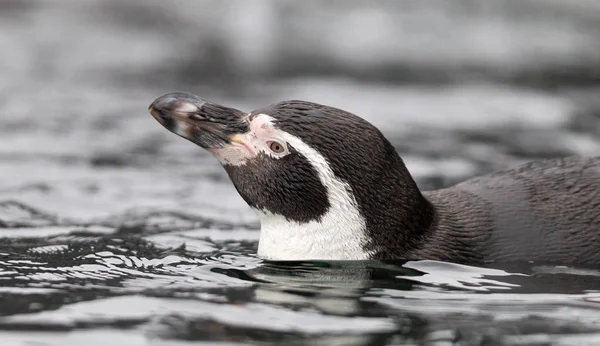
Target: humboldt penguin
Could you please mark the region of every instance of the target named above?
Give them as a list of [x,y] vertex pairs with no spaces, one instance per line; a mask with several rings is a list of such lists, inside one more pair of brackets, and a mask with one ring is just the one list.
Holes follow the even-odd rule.
[[395,149],[377,128],[358,116],[340,109],[316,103],[294,100],[277,103],[248,113],[207,101],[192,94],[174,92],[158,97],[149,107],[151,115],[168,130],[211,152],[223,166],[240,195],[260,218],[261,228],[258,249],[259,257],[269,260],[358,260],[429,259],[469,264],[478,264],[496,261],[529,261],[570,264],[600,264],[600,156],[561,158],[530,162],[517,167],[474,178],[447,188],[421,192]]

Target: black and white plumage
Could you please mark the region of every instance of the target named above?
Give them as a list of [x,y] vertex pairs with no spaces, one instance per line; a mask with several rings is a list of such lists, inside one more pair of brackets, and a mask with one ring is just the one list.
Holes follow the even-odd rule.
[[261,219],[261,233],[258,253],[260,257],[273,260],[289,260],[432,259],[474,264],[490,261],[509,261],[528,260],[559,263],[600,263],[600,157],[573,157],[529,163],[514,169],[475,178],[446,189],[421,192],[393,147],[377,128],[358,116],[336,108],[304,101],[286,101],[247,113],[212,103],[190,94],[172,93],[159,97],[150,105],[150,113],[167,129],[210,151],[221,162],[239,193]]

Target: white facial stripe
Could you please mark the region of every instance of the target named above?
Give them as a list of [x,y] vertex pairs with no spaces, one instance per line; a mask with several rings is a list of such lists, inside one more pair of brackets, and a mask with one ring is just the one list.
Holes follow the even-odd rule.
[[368,259],[370,254],[363,249],[367,239],[365,233],[366,226],[364,219],[358,210],[356,201],[349,185],[335,176],[327,161],[321,154],[297,137],[282,131],[283,139],[305,157],[318,173],[321,183],[326,187],[330,208],[320,221],[311,221],[306,224],[288,220],[284,217],[262,210],[255,210],[261,219],[261,232],[259,244],[258,255],[262,258],[274,260],[301,260],[320,259],[357,260]]
[[274,260],[313,260],[317,259],[346,260],[359,260],[368,259],[371,255],[363,249],[367,238],[365,234],[365,221],[358,209],[356,201],[349,185],[335,176],[327,161],[321,154],[297,137],[279,129],[273,125],[274,119],[266,114],[258,114],[251,122],[249,132],[235,136],[232,143],[223,148],[211,150],[221,163],[242,166],[261,152],[276,159],[286,155],[277,155],[268,149],[266,142],[270,140],[276,140],[290,145],[307,159],[317,172],[321,182],[326,189],[330,207],[320,221],[312,221],[305,223],[287,220],[284,216],[275,214],[265,210],[255,210],[261,220],[261,231],[258,254],[262,258]]

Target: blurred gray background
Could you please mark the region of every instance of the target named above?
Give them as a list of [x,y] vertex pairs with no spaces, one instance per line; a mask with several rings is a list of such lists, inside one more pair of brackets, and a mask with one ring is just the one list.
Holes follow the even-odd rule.
[[394,143],[422,188],[442,187],[490,170],[508,167],[527,159],[600,152],[600,1],[580,0],[341,1],[211,0],[179,1],[65,0],[59,1],[5,0],[0,1],[0,199],[18,201],[60,217],[91,219],[134,213],[149,208],[184,210],[202,215],[224,215],[231,220],[255,220],[218,165],[204,151],[164,130],[147,113],[146,108],[157,95],[174,90],[185,91],[247,111],[286,99],[305,99],[347,109],[373,122]]

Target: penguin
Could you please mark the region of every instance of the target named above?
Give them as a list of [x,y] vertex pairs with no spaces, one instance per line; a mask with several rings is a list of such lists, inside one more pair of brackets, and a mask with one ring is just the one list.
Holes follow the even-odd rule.
[[376,127],[360,117],[344,110],[311,102],[297,100],[283,101],[248,113],[208,101],[189,93],[173,92],[158,97],[149,107],[150,114],[168,130],[209,151],[221,163],[239,194],[256,213],[261,225],[258,252],[259,258],[275,261],[320,260],[434,260],[474,265],[495,262],[529,261],[566,264],[600,264],[600,156],[576,156],[529,162],[517,167],[470,179],[450,187],[431,191],[421,191],[393,146]]

